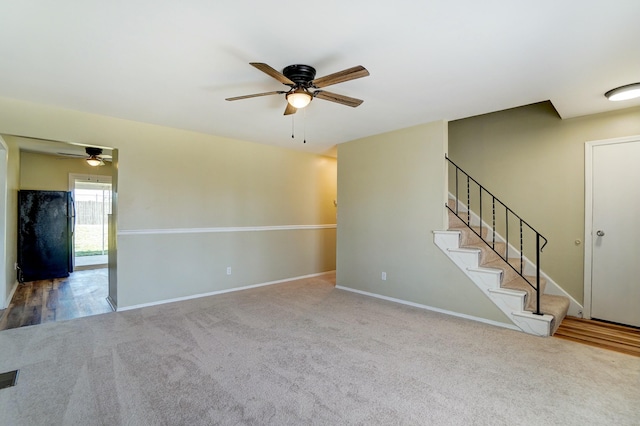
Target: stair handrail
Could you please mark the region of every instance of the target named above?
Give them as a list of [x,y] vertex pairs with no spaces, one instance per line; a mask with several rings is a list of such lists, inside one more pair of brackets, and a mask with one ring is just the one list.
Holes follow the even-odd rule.
[[[455,181],[455,212],[446,202],[445,207],[457,216],[473,232],[517,273],[532,287],[536,294],[536,309],[534,314],[539,315],[543,315],[540,309],[540,254],[548,242],[546,238],[524,220],[510,208],[493,194],[456,164],[445,153],[445,159],[456,168]],[[536,234],[536,286],[528,280],[524,274],[524,256],[523,225],[527,227]],[[508,229],[509,219],[509,213],[519,220],[520,240],[520,270],[516,269],[508,260],[509,248],[509,233]],[[495,249],[496,237],[496,218],[495,207],[496,201],[505,208],[505,253],[504,257]],[[483,191],[491,197],[492,203],[492,243],[490,244],[482,235],[483,222],[482,217],[482,197]],[[471,225],[471,208],[470,204],[471,200],[470,185],[471,180],[479,187],[479,212],[480,234]],[[467,220],[459,215],[458,178],[460,171],[466,176],[467,186]],[[542,239],[544,243],[540,245]]]

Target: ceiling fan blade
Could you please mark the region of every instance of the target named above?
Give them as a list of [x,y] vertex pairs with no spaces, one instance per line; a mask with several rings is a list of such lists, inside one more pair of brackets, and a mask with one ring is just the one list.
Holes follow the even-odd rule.
[[250,98],[265,96],[279,94],[283,94],[288,92],[285,91],[274,91],[270,92],[267,92],[248,95],[226,98],[225,100],[229,101],[233,101],[238,100]]
[[292,105],[287,102],[287,105],[285,110],[284,113],[285,117],[287,115],[295,114],[297,112],[297,108],[293,107]]
[[249,64],[263,72],[274,78],[284,84],[294,86],[297,84],[291,80],[283,74],[270,66],[264,63],[257,63],[253,62]]
[[311,82],[311,86],[316,88],[320,88],[339,83],[343,82],[368,76],[370,75],[367,69],[362,66],[356,66],[351,68],[341,71],[316,79]]
[[363,103],[363,100],[342,95],[330,92],[320,90],[315,92],[314,93],[314,97],[333,102],[352,107],[356,107]]

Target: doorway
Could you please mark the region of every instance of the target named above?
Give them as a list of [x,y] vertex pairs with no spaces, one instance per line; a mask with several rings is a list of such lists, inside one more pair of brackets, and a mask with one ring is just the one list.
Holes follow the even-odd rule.
[[112,195],[111,178],[107,176],[86,176],[70,175],[70,188],[73,194],[74,206],[73,253],[74,270],[106,268],[108,264],[109,222],[108,218],[111,213]]
[[585,316],[591,318],[640,327],[640,311],[637,307],[637,302],[640,298],[640,264],[637,260],[640,256],[638,241],[640,240],[640,227],[638,220],[640,213],[640,193],[637,187],[640,180],[640,168],[636,167],[640,159],[640,136],[635,136],[601,141],[587,142],[585,150]]
[[6,207],[8,204],[7,190],[8,182],[7,170],[8,150],[7,145],[0,135],[0,206],[4,206],[0,209],[0,312],[8,306],[11,295],[13,281],[9,279],[7,272],[7,257],[8,251],[6,250],[7,242],[7,211]]

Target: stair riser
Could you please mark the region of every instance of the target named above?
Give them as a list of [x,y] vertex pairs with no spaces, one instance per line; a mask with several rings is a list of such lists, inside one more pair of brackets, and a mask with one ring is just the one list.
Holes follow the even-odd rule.
[[[527,309],[531,310],[535,310],[536,304],[536,293],[535,289],[528,284],[524,278],[517,276],[513,281],[505,282],[501,284],[503,288],[516,288],[519,290],[525,291],[527,294],[526,301],[526,305]],[[544,294],[545,290],[545,283],[543,279],[540,283],[541,290],[540,295]],[[513,285],[518,282],[517,286]]]
[[481,247],[479,247],[481,250],[480,264],[486,264],[495,261],[499,260],[503,260],[500,254],[504,253],[504,247],[502,247],[498,244],[496,244],[496,252],[483,242]]
[[456,264],[469,265],[470,267],[477,268],[479,265],[478,261],[479,257],[479,253],[463,252],[456,252],[450,250],[449,253],[451,258],[455,260]]

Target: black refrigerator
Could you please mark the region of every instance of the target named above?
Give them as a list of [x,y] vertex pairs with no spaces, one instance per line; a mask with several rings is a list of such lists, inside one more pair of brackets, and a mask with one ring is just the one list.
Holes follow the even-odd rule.
[[22,282],[67,277],[73,269],[73,237],[74,207],[71,192],[55,191],[19,190],[18,195],[18,280]]

